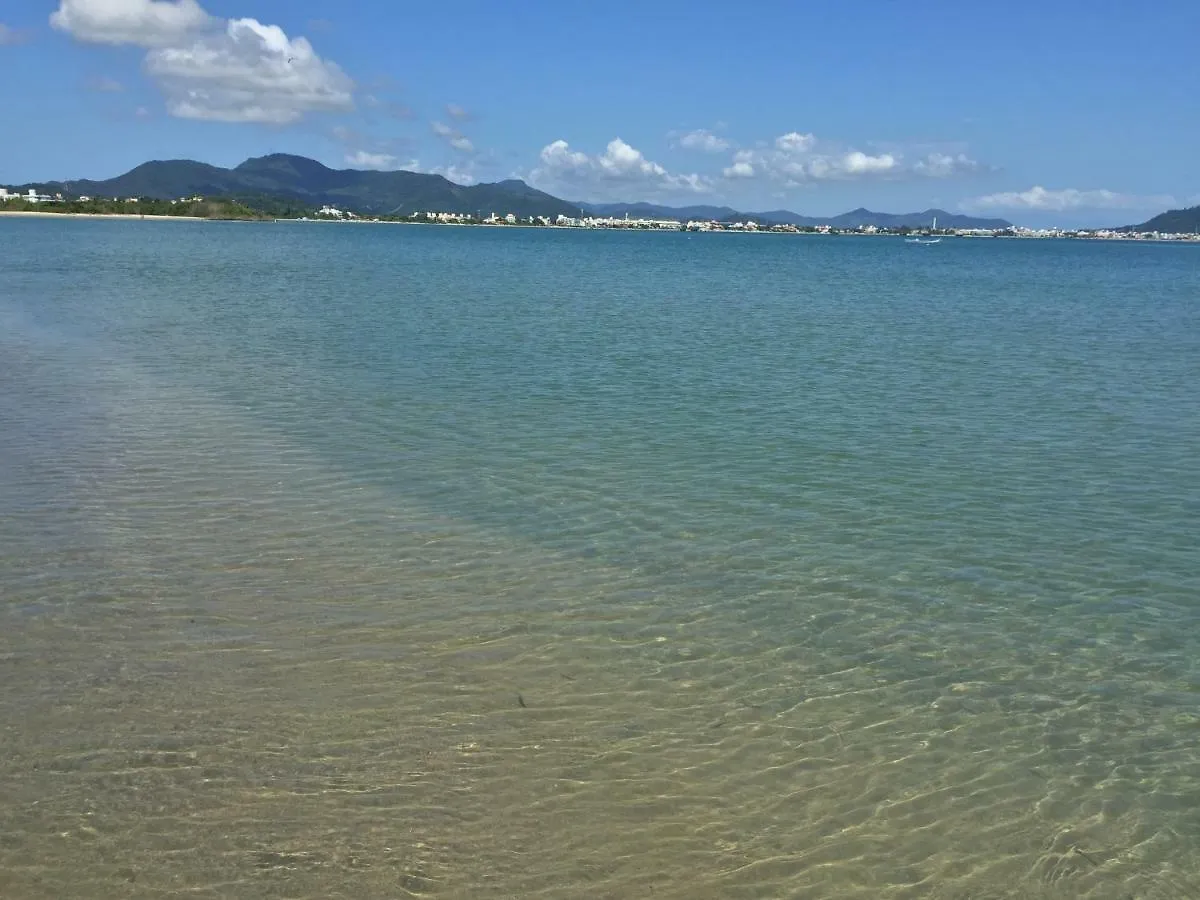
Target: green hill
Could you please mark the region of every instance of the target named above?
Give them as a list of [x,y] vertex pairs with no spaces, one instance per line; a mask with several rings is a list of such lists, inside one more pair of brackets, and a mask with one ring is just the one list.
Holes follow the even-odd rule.
[[1134,232],[1187,233],[1195,233],[1200,231],[1200,205],[1188,208],[1173,210],[1162,213],[1139,225],[1126,226],[1119,230]]
[[438,175],[399,171],[334,170],[308,158],[284,154],[249,159],[231,170],[189,160],[149,161],[118,177],[104,181],[84,180],[26,185],[48,193],[61,192],[68,196],[133,197],[172,199],[194,196],[221,197],[250,202],[267,198],[308,207],[331,205],[361,213],[384,215],[404,215],[419,211],[558,216],[578,214],[578,208],[516,180],[468,186],[456,184]]

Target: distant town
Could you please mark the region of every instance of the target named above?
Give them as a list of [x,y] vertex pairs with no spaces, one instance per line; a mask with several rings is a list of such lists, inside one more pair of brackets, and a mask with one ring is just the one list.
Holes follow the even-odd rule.
[[[468,214],[436,212],[418,212],[406,217],[409,221],[426,224],[450,224],[517,225],[565,228],[705,232],[844,235],[938,236],[976,238],[1080,238],[1087,239],[1200,241],[1200,234],[1192,233],[1131,232],[1105,229],[1067,229],[1049,228],[1035,229],[1013,226],[1002,229],[939,228],[931,221],[929,228],[862,226],[851,228],[840,228],[828,225],[806,226],[760,223],[750,219],[737,221],[688,220],[586,216],[574,217],[558,216],[553,219],[544,216],[518,217],[512,214],[481,217]],[[319,214],[321,218],[345,221],[383,221],[374,217],[363,218],[332,207],[324,207]]]
[[851,228],[826,225],[805,226],[755,221],[749,218],[740,221],[686,220],[585,215],[582,209],[579,216],[519,216],[513,213],[475,213],[424,211],[392,216],[364,215],[327,204],[307,214],[281,215],[253,207],[246,200],[195,196],[167,200],[140,197],[108,198],[41,193],[32,188],[18,192],[0,186],[0,212],[15,212],[95,216],[171,217],[201,219],[250,219],[276,221],[449,225],[569,228],[573,229],[780,234],[915,236],[928,237],[1069,239],[1200,242],[1200,234],[1193,232],[1136,231],[1109,229],[1031,228],[1016,226],[994,229],[968,228],[938,228],[934,220],[926,227],[881,227],[869,224]]

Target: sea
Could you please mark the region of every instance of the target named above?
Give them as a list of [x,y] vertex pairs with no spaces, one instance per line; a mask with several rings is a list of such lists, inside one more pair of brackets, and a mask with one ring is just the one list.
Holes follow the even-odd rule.
[[0,898],[29,898],[1200,898],[1200,245],[949,238],[934,246],[881,237],[652,233],[356,224],[0,219]]

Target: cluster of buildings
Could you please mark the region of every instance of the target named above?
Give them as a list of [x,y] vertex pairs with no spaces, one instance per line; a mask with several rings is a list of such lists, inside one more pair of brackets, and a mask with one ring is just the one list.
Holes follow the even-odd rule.
[[[13,191],[5,187],[0,187],[0,203],[11,200],[37,204],[71,202],[78,202],[85,203],[90,202],[95,198],[85,195],[66,197],[61,193],[50,194],[39,194],[34,188],[30,188],[23,192],[19,191]],[[201,196],[191,196],[169,201],[172,204],[201,202],[205,199]],[[118,203],[137,204],[140,198],[135,197],[124,198],[112,197],[111,202]]]
[[1014,226],[999,235],[1027,238],[1064,238],[1110,240],[1175,241],[1187,241],[1200,242],[1200,233],[1192,232],[1160,232],[1156,231],[1140,232],[1121,231],[1110,229],[1064,229],[1054,228],[1032,229]]
[[[854,227],[839,227],[831,225],[800,226],[789,224],[771,224],[752,221],[731,221],[655,219],[626,217],[578,216],[518,216],[512,213],[501,215],[494,213],[484,216],[468,213],[421,211],[407,215],[407,221],[421,223],[516,225],[590,229],[616,229],[662,231],[749,233],[778,233],[842,235],[893,235],[928,234],[969,238],[1060,238],[1083,239],[1200,241],[1200,234],[1185,233],[1175,234],[1155,232],[1135,233],[1105,229],[1034,229],[1015,226],[999,229],[957,228],[893,228],[865,225]],[[356,216],[326,206],[320,212],[322,216],[346,220]]]
[[11,200],[19,200],[30,203],[45,203],[64,202],[64,197],[60,192],[53,195],[39,194],[34,188],[30,188],[25,192],[12,192],[8,188],[0,187],[0,202],[5,202]]
[[[578,216],[518,216],[512,213],[504,215],[494,213],[484,216],[468,213],[417,211],[407,217],[409,221],[423,223],[505,225],[521,225],[551,227],[595,229],[618,229],[672,231],[800,231],[791,225],[760,225],[753,222],[681,221],[670,219],[657,219],[622,217]],[[353,217],[353,214],[342,213],[327,207],[320,211],[321,215],[337,218]]]

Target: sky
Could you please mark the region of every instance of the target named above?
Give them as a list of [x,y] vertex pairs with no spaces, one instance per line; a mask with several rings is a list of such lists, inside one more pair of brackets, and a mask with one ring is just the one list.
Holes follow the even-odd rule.
[[762,0],[738,5],[702,0],[607,0],[603,3],[334,0],[0,0],[0,184],[116,176],[149,159],[195,159],[225,167],[275,151],[309,156],[335,168],[401,169],[437,173],[461,184],[517,178],[568,200],[727,205],[743,211],[787,210],[828,216],[859,207],[902,213],[935,207],[1037,225],[1115,225],[1139,222],[1164,209],[1200,204],[1200,55],[1200,3],[1195,0],[982,3],[884,0],[837,3]]

